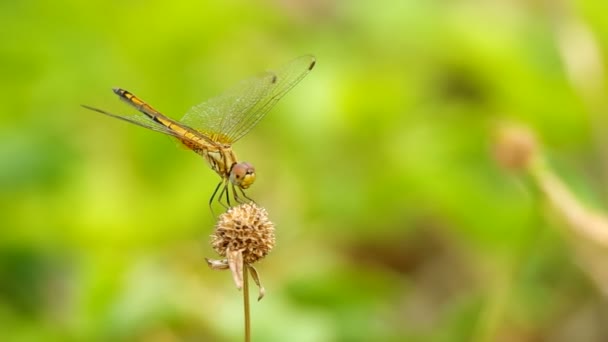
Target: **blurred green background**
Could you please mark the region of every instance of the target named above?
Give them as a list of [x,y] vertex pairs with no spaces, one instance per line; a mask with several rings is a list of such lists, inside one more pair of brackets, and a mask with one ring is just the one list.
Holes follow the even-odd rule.
[[81,103],[121,113],[130,110],[111,93],[112,86],[126,88],[169,116],[180,118],[190,107],[222,92],[240,80],[309,52],[317,56],[317,67],[294,88],[250,134],[233,146],[238,157],[256,165],[258,179],[247,193],[267,209],[277,228],[277,247],[257,267],[268,296],[252,305],[253,340],[260,341],[607,341],[608,309],[604,295],[581,262],[559,220],[549,213],[528,179],[500,168],[491,154],[494,123],[509,119],[533,128],[543,143],[547,157],[576,194],[597,209],[608,203],[606,79],[603,73],[608,45],[608,3],[604,0],[538,1],[415,1],[275,0],[261,1],[5,1],[0,4],[0,119],[0,341],[242,341],[242,300],[228,272],[211,271],[203,257],[216,257],[208,242],[215,221],[206,204],[219,178],[197,154],[178,148],[168,137],[86,111]]

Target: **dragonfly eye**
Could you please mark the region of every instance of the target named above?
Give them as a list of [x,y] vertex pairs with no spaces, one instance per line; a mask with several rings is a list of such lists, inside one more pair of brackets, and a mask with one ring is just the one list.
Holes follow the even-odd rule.
[[241,188],[244,189],[248,188],[255,180],[255,168],[250,164],[245,162],[241,162],[234,165],[231,171],[230,176],[230,181]]

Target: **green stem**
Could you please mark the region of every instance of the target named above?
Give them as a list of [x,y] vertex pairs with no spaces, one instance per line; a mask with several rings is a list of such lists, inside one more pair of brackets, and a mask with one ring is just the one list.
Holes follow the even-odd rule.
[[248,265],[245,264],[243,268],[243,289],[244,311],[245,335],[245,342],[250,342],[250,337],[251,333],[250,326],[250,313],[249,296],[248,273]]

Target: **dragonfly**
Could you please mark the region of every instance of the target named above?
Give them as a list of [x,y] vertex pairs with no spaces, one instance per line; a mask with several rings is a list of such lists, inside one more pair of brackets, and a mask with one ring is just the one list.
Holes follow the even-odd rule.
[[238,204],[253,200],[247,196],[244,190],[249,188],[256,180],[256,172],[253,165],[243,161],[239,162],[231,146],[248,133],[273,108],[275,104],[313,69],[316,63],[315,56],[305,55],[297,58],[274,71],[269,71],[245,80],[226,92],[191,108],[180,120],[175,120],[163,114],[130,92],[119,87],[112,90],[118,97],[136,110],[134,114],[117,114],[86,105],[81,105],[87,109],[174,137],[181,144],[203,157],[209,165],[221,178],[209,201],[210,209],[216,196],[219,203],[226,208],[231,206],[231,196]]

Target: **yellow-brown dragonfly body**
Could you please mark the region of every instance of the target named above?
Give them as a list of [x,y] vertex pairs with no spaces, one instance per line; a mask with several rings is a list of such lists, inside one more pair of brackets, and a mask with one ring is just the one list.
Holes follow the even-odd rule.
[[209,202],[210,206],[221,186],[222,189],[217,200],[221,203],[224,195],[227,203],[230,207],[230,197],[228,186],[231,185],[233,199],[241,203],[244,199],[250,200],[242,190],[248,188],[255,180],[255,169],[250,163],[238,161],[232,149],[232,144],[249,132],[274,105],[283,96],[312,70],[315,64],[315,57],[308,55],[297,58],[275,72],[271,71],[242,82],[235,88],[228,92],[194,107],[179,121],[167,117],[128,91],[118,88],[112,89],[121,99],[138,110],[140,114],[130,115],[109,113],[103,110],[87,106],[85,108],[150,129],[175,137],[185,146],[204,157],[211,167],[221,178]]

